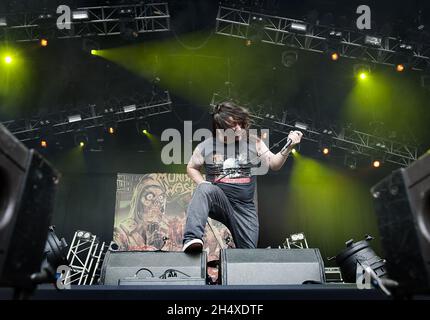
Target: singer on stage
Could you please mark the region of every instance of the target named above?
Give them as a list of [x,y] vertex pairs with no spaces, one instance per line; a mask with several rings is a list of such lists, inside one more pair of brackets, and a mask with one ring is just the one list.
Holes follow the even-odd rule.
[[[212,114],[213,118],[213,137],[205,140],[196,147],[187,166],[187,173],[197,186],[187,210],[187,219],[184,234],[183,245],[183,252],[201,252],[203,248],[203,237],[208,217],[222,222],[230,231],[237,248],[256,248],[258,240],[259,225],[257,212],[254,202],[254,193],[256,181],[255,172],[253,168],[257,159],[260,167],[265,166],[273,170],[278,170],[282,167],[293,147],[300,142],[303,134],[299,131],[290,131],[287,143],[281,151],[275,154],[271,152],[263,141],[255,135],[249,134],[250,122],[250,115],[247,109],[230,102],[224,102],[215,106]],[[203,177],[200,170],[205,167],[206,181]]]

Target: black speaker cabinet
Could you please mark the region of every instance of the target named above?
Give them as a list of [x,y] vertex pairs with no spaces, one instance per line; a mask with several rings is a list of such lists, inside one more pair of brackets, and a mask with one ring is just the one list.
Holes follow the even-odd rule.
[[44,250],[53,209],[55,192],[57,187],[59,175],[43,157],[34,150],[29,150],[10,133],[4,126],[0,123],[0,285],[4,286],[25,287],[31,286],[30,275],[40,271]]
[[222,285],[284,285],[310,283],[325,283],[324,264],[318,249],[225,249],[221,251],[220,260],[220,277]]
[[158,284],[171,285],[185,285],[206,284],[206,265],[207,261],[206,252],[192,255],[181,252],[167,252],[159,251],[155,252],[147,251],[108,251],[104,259],[100,277],[100,283],[104,285],[154,285]]
[[426,154],[407,168],[397,170],[374,186],[371,191],[374,198],[382,247],[389,277],[399,282],[404,290],[412,292],[430,291],[430,154]]

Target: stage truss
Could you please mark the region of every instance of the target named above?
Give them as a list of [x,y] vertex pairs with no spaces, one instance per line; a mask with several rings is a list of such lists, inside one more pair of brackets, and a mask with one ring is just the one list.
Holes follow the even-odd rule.
[[[405,167],[414,161],[418,159],[419,152],[417,147],[412,146],[394,141],[374,135],[355,130],[348,127],[339,128],[334,126],[323,126],[313,123],[307,123],[307,128],[304,133],[303,139],[312,142],[318,143],[325,139],[332,147],[344,150],[353,155],[363,155],[371,158],[376,156],[383,155],[381,160]],[[243,102],[236,101],[240,104],[248,107],[251,112],[251,117],[254,123],[258,127],[267,129],[287,135],[292,130],[300,130],[295,123],[303,123],[303,120],[286,113],[282,116],[267,113],[263,108],[254,108]],[[216,104],[232,99],[218,93],[214,93],[210,104],[213,108]]]
[[100,275],[100,270],[101,264],[108,249],[109,245],[99,241],[98,237],[86,231],[79,230],[75,232],[74,236],[67,255],[67,259],[69,262],[70,269],[65,275],[63,282],[64,286],[73,285],[91,285],[97,282]]
[[7,26],[0,27],[0,41],[8,40],[20,42],[31,41],[36,41],[44,37],[58,39],[103,36],[111,36],[120,35],[125,26],[131,29],[139,34],[151,32],[162,32],[170,30],[170,15],[167,3],[140,3],[142,4],[110,6],[88,7],[82,7],[71,10],[88,12],[88,19],[82,20],[71,20],[70,25],[70,29],[59,29],[56,24],[59,15],[54,12],[24,13],[17,13],[6,15]]
[[[57,136],[63,134],[76,132],[79,130],[91,129],[128,121],[134,121],[144,119],[153,116],[168,113],[172,111],[172,104],[168,90],[164,91],[162,95],[145,99],[141,97],[134,100],[133,104],[114,105],[107,105],[104,110],[100,110],[94,105],[76,110],[62,111],[62,112],[39,116],[28,119],[11,120],[2,122],[5,127],[21,141],[27,141],[39,139],[48,136]],[[69,116],[77,116],[78,114],[82,120],[74,122],[69,122]],[[127,102],[132,101],[127,98]]]
[[[413,70],[425,70],[430,62],[430,46],[423,44],[414,44],[411,50],[403,53],[400,49],[401,42],[397,38],[389,37],[382,38],[381,46],[375,47],[363,44],[367,34],[354,31],[334,29],[333,27],[309,24],[305,21],[270,15],[238,9],[220,6],[218,12],[216,20],[216,33],[222,35],[243,39],[250,39],[256,36],[260,42],[325,54],[330,47],[336,46],[340,56],[383,65],[394,66],[402,59],[409,64]],[[292,22],[307,26],[305,33],[294,32],[290,29]],[[342,32],[340,39],[334,40],[329,34],[334,31]]]

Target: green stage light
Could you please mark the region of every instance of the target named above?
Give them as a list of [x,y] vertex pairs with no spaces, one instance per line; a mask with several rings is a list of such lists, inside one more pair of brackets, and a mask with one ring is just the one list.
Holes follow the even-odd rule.
[[91,53],[92,55],[96,55],[97,54],[97,50],[93,49],[92,48]]
[[368,76],[369,75],[365,72],[361,72],[359,75],[359,77],[361,80],[365,80]]
[[7,55],[9,56],[5,56],[4,60],[6,64],[8,64],[12,63],[13,60],[11,56]]

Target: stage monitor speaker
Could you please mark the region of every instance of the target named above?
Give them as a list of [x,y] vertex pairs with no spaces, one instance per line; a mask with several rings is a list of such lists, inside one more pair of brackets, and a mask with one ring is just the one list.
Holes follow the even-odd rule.
[[389,277],[399,282],[401,291],[414,292],[430,292],[430,154],[428,153],[407,168],[403,168],[395,171],[370,189],[374,198],[383,253],[387,262],[386,266]]
[[100,278],[100,283],[104,285],[132,285],[179,284],[183,285],[188,284],[192,285],[197,283],[206,284],[206,265],[207,261],[206,252],[199,254],[186,254],[182,252],[142,251],[108,251],[103,262]]
[[283,285],[313,283],[325,283],[324,264],[318,249],[222,249],[220,256],[220,277],[222,285]]
[[29,150],[0,123],[0,285],[15,287],[33,287],[31,276],[40,271],[47,236],[53,210],[55,193],[58,182],[59,175],[45,159],[34,150]]

